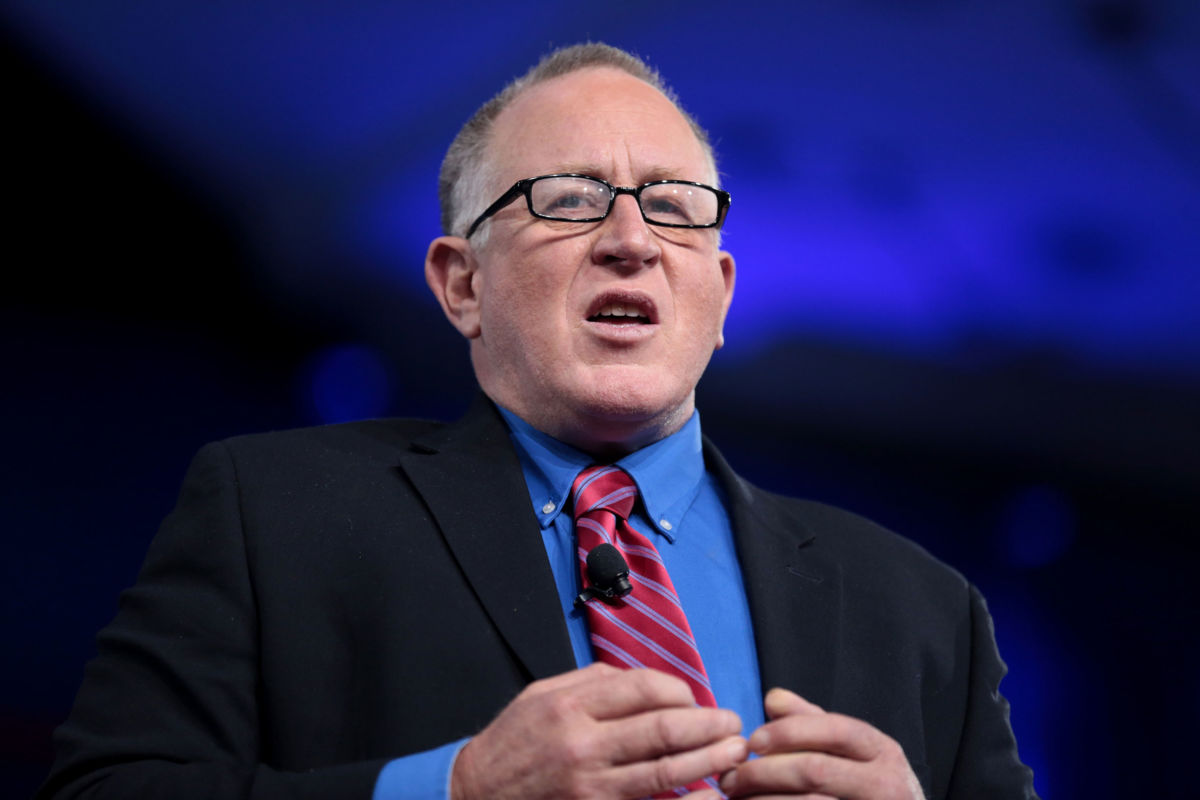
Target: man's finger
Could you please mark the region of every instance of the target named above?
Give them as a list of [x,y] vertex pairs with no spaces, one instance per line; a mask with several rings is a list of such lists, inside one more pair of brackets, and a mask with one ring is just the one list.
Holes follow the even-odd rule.
[[773,755],[747,761],[722,779],[721,787],[730,797],[753,796],[757,798],[774,793],[793,795],[821,795],[848,800],[868,800],[882,796],[883,786],[863,763],[815,752],[804,752]]
[[764,708],[769,719],[774,719],[791,714],[810,713],[822,713],[823,709],[789,690],[777,687],[769,690],[764,699]]
[[699,791],[689,793],[681,798],[681,800],[724,800],[724,795],[716,789],[711,788],[707,788]]
[[[622,764],[643,761],[698,748],[735,735],[741,731],[741,722],[736,713],[725,709],[692,707],[658,710],[602,723],[602,734],[607,740],[611,763]],[[743,747],[748,753],[748,747],[742,737],[737,736]]]
[[568,690],[575,686],[579,686],[618,674],[623,671],[606,663],[596,662],[586,667],[562,673],[530,683],[522,692],[526,696],[530,697],[554,691]]
[[744,761],[748,754],[745,741],[741,736],[732,736],[706,746],[647,761],[636,762],[613,768],[610,772],[614,795],[621,797],[642,797],[659,793],[728,771]]
[[696,706],[691,687],[680,678],[650,669],[620,670],[614,668],[612,673],[598,676],[593,680],[584,681],[573,685],[572,689],[581,709],[596,720],[617,719],[647,711],[676,707],[689,708]]
[[772,720],[753,732],[749,740],[751,751],[761,755],[809,750],[832,754],[859,761],[866,761],[877,757],[890,740],[882,733],[864,721],[841,714],[829,713],[805,713],[786,716]]

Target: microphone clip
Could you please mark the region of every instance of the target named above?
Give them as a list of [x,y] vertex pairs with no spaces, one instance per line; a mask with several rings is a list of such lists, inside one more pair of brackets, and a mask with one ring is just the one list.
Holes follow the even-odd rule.
[[574,604],[576,608],[581,608],[589,601],[597,597],[611,605],[615,605],[616,601],[633,591],[631,584],[627,576],[618,577],[614,586],[602,588],[597,586],[587,587],[575,598]]
[[574,604],[576,608],[581,608],[589,601],[597,597],[613,606],[621,598],[629,594],[632,590],[627,563],[618,549],[609,543],[602,543],[589,552],[586,558],[586,569],[588,578],[591,585],[583,590],[575,599]]

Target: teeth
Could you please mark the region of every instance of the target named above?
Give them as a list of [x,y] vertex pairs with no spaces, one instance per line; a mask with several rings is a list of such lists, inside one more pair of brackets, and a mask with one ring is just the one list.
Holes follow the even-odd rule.
[[598,316],[625,317],[638,317],[643,315],[637,309],[619,304],[611,304],[604,307],[598,312]]

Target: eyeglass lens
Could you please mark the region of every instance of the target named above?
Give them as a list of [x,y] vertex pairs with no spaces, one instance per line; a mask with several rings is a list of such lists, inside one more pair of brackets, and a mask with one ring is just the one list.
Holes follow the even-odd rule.
[[[602,219],[607,213],[614,194],[605,183],[582,177],[549,177],[535,180],[529,188],[533,212],[538,215],[557,219],[581,221]],[[642,212],[648,220],[669,225],[710,225],[718,221],[719,203],[716,193],[703,187],[680,183],[663,183],[645,187],[639,192]]]

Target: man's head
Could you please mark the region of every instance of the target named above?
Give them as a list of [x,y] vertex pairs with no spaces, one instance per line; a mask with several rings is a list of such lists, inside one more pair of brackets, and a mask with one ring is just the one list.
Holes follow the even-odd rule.
[[521,197],[496,211],[469,239],[463,237],[473,220],[518,180],[572,172],[602,179],[617,187],[634,187],[665,179],[715,184],[712,153],[698,128],[657,85],[657,76],[631,56],[600,45],[584,45],[547,57],[575,65],[548,73],[541,65],[493,100],[483,137],[473,146],[479,166],[450,166],[458,139],[442,172],[458,170],[459,177],[443,187],[444,225],[457,235],[438,237],[428,249],[426,278],[451,322],[468,338],[477,379],[488,396],[545,432],[598,455],[618,455],[676,431],[692,413],[694,388],[720,338],[735,279],[732,256],[719,251],[717,228],[676,228],[647,224],[634,196],[618,194],[606,219],[590,222],[555,221],[535,218]]
[[[628,52],[600,43],[588,43],[558,49],[547,55],[523,75],[513,80],[474,113],[453,140],[442,163],[439,175],[439,197],[443,234],[464,236],[469,226],[488,203],[489,167],[487,152],[496,118],[525,90],[539,83],[590,67],[609,67],[626,72],[657,89],[672,102],[688,122],[704,149],[709,171],[702,180],[716,187],[718,179],[715,159],[707,133],[679,104],[678,98],[655,69]],[[471,239],[479,246],[487,234],[486,227]]]

